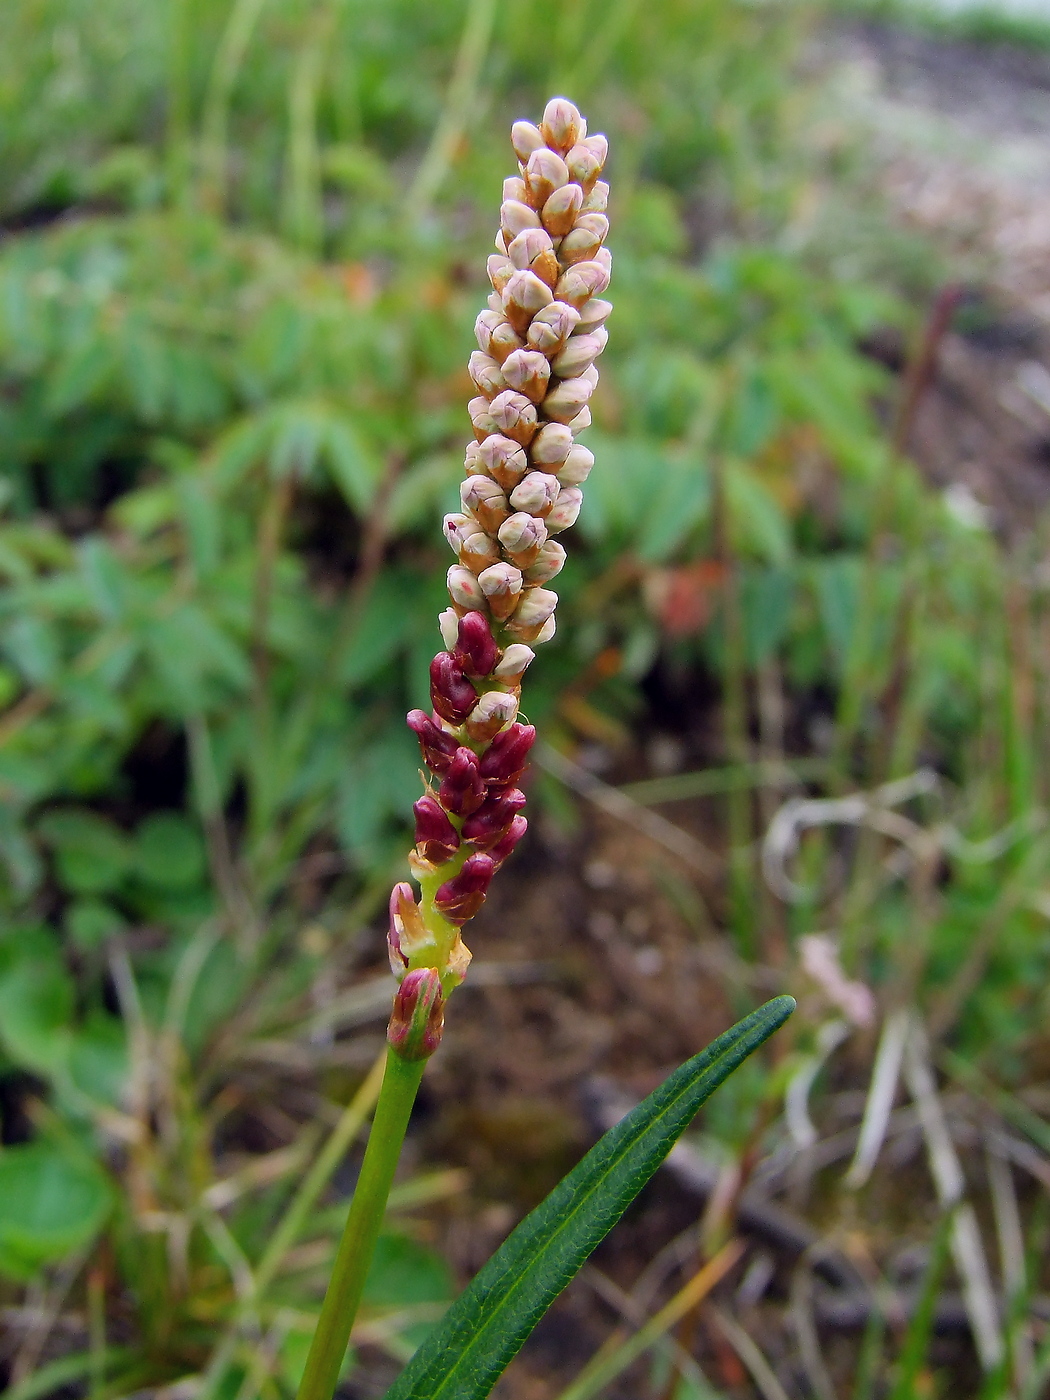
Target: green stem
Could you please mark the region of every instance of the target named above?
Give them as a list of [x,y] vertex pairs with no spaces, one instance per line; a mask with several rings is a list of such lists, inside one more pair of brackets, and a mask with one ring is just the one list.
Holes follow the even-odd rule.
[[405,1061],[391,1050],[388,1054],[385,1074],[361,1169],[296,1400],[331,1400],[338,1378],[385,1211],[385,1207],[412,1108],[426,1061]]

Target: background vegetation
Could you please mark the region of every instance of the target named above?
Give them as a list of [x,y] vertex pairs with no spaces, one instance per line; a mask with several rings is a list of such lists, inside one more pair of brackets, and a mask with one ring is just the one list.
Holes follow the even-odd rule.
[[[1037,1257],[1019,1259],[1008,1216],[1038,1245],[1046,1211],[993,1149],[952,1186],[925,1026],[978,1136],[1010,1131],[1048,1180],[1046,1102],[1030,1092],[1047,1045],[1047,604],[1040,521],[1009,547],[927,485],[893,440],[900,385],[869,349],[879,333],[910,337],[942,270],[933,251],[844,219],[856,157],[842,138],[811,142],[810,87],[795,76],[813,7],[706,0],[365,5],[356,0],[11,0],[0,21],[0,1230],[11,1395],[290,1395],[311,1333],[333,1229],[352,1181],[342,1164],[374,1098],[373,1041],[352,1028],[385,999],[374,922],[402,857],[419,762],[402,714],[424,696],[447,555],[437,527],[462,468],[468,356],[507,155],[507,123],[565,90],[611,138],[616,315],[589,443],[599,459],[566,569],[558,637],[529,678],[528,711],[554,747],[532,793],[555,825],[573,818],[564,780],[605,757],[635,811],[706,794],[695,827],[720,857],[705,938],[809,997],[788,1050],[703,1121],[706,1148],[738,1172],[703,1247],[731,1228],[734,1201],[759,1160],[803,1150],[809,1089],[838,1045],[853,1035],[838,1087],[895,1089],[902,1054],[934,1167],[907,1219],[888,1227],[871,1187],[821,1187],[826,1238],[877,1222],[860,1274],[878,1297],[881,1241],[903,1231],[931,1264],[911,1325],[872,1305],[866,1329],[825,1354],[803,1326],[775,1371],[731,1316],[703,1376],[668,1345],[631,1374],[660,1394],[932,1394],[936,1375],[1034,1398],[1048,1369]],[[374,1355],[405,1359],[454,1286],[417,1213],[463,1189],[462,1174],[431,1161],[398,1186],[347,1385],[378,1395]],[[936,1297],[953,1268],[970,1312],[991,1300],[997,1346],[931,1351]],[[799,963],[802,936],[833,928],[845,976],[872,989],[874,1011],[860,1013]],[[968,1255],[935,1221],[965,1193],[978,1200]],[[244,1104],[272,1099],[283,1146],[261,1136]],[[662,775],[650,740],[658,731],[695,772]]]

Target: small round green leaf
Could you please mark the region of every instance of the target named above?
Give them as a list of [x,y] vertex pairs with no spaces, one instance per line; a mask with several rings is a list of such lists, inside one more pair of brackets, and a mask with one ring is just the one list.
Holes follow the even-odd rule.
[[0,1149],[0,1274],[20,1282],[32,1278],[41,1266],[56,1261],[88,1243],[101,1228],[112,1205],[111,1187],[102,1169],[89,1160],[50,1142],[34,1142]]
[[133,855],[135,873],[146,883],[163,890],[185,890],[199,884],[205,872],[205,851],[199,832],[181,815],[174,813],[158,813],[146,819],[137,830]]

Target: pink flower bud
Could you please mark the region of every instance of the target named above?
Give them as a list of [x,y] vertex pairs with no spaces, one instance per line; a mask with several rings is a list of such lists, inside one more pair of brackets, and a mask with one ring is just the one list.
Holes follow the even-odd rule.
[[613,262],[613,256],[611,250],[604,246],[595,254],[594,263],[603,270],[606,278],[606,287],[611,279]]
[[608,159],[608,141],[604,134],[596,133],[590,136],[585,135],[579,138],[579,143],[587,147],[596,157],[603,169]]
[[527,270],[515,270],[505,284],[502,293],[502,305],[507,319],[519,334],[524,334],[535,314],[555,299],[552,290],[534,273]]
[[503,363],[501,375],[506,385],[522,393],[533,403],[538,403],[544,398],[550,377],[551,367],[545,356],[538,351],[521,349],[512,353]]
[[[558,259],[554,257],[552,240],[546,229],[536,226],[525,228],[512,239],[508,247],[508,255],[516,268],[532,270],[551,286],[557,279],[557,270],[553,278],[547,278],[544,270],[551,261],[556,269]],[[540,266],[535,265],[542,259]]]
[[501,296],[511,276],[515,270],[507,255],[493,254],[487,259],[487,270],[490,282],[496,294]]
[[555,476],[533,471],[527,474],[510,495],[509,502],[515,511],[521,511],[543,518],[550,512],[558,498],[560,486]]
[[524,591],[520,602],[513,616],[513,621],[515,628],[522,630],[541,626],[553,613],[557,605],[558,593],[538,587],[533,587]]
[[508,724],[514,721],[518,712],[518,701],[516,695],[506,691],[497,690],[484,693],[466,720],[466,731],[470,741],[477,744],[486,743]]
[[481,775],[478,756],[469,748],[462,746],[457,749],[445,771],[438,795],[442,807],[448,812],[458,816],[469,815],[480,806],[485,794],[485,783]]
[[479,851],[489,851],[500,842],[507,833],[514,818],[526,805],[525,794],[517,789],[509,789],[490,796],[481,807],[463,823],[462,838]]
[[585,447],[581,445],[575,445],[571,450],[557,472],[558,479],[564,486],[573,485],[581,485],[587,480],[594,463],[594,455]]
[[543,226],[552,237],[562,237],[571,230],[583,204],[583,192],[579,184],[571,183],[556,189],[543,205],[541,215]]
[[555,298],[579,309],[592,297],[604,291],[609,284],[610,273],[596,260],[579,263],[567,269],[558,282],[554,290]]
[[[484,604],[484,598],[480,586],[471,570],[463,565],[457,564],[450,567],[447,573],[447,587],[453,603],[465,608],[481,608]],[[481,478],[469,478],[465,485],[485,479]]]
[[569,176],[585,193],[589,191],[601,173],[602,165],[594,151],[581,143],[570,149],[566,155],[565,162]]
[[541,548],[534,562],[525,571],[525,579],[529,585],[543,584],[557,575],[563,567],[567,557],[564,547],[556,540],[548,540]]
[[536,314],[529,327],[526,338],[530,347],[548,356],[556,354],[579,323],[579,313],[565,302],[554,301]]
[[579,515],[583,500],[583,494],[578,486],[566,486],[561,489],[554,507],[546,519],[548,531],[553,534],[568,528],[575,523]]
[[523,179],[518,176],[505,178],[503,185],[503,200],[514,200],[520,202],[526,202],[526,191]]
[[454,652],[466,675],[477,678],[489,676],[499,659],[499,649],[492,635],[488,619],[481,612],[471,611],[459,620],[458,635]]
[[388,1044],[401,1059],[415,1062],[430,1057],[438,1047],[442,1034],[444,1019],[444,1000],[439,972],[433,968],[413,969],[405,975],[395,995],[387,1033]]
[[524,512],[519,512],[512,515],[502,524],[498,533],[499,542],[517,568],[524,569],[534,563],[547,537],[547,530],[543,521]]
[[526,203],[508,199],[501,205],[500,214],[501,230],[509,245],[519,234],[529,229],[541,229],[541,220],[535,210]]
[[402,976],[408,964],[411,952],[428,941],[429,936],[411,886],[403,881],[393,887],[389,904],[388,952],[391,968],[395,976]]
[[480,351],[475,351],[469,356],[468,371],[475,385],[484,396],[490,399],[507,387],[500,365],[496,360]]
[[415,839],[418,852],[427,861],[436,865],[448,861],[459,847],[460,839],[447,814],[435,797],[427,793],[412,806],[415,817]]
[[469,857],[459,873],[439,887],[434,900],[435,906],[441,915],[451,923],[461,926],[477,913],[483,902],[495,868],[492,859],[486,854],[476,854]]
[[496,326],[503,323],[503,319],[500,314],[486,309],[477,316],[475,323],[475,335],[480,350],[485,353],[491,353],[489,347],[492,333]]
[[509,616],[516,608],[522,587],[522,576],[520,570],[507,563],[498,563],[483,571],[478,577],[478,583],[494,617],[501,620]]
[[539,129],[542,138],[555,149],[565,151],[586,137],[586,122],[575,105],[564,97],[556,97],[549,100],[546,105]]
[[592,420],[592,416],[589,406],[585,405],[576,416],[569,421],[568,426],[574,435],[578,435],[587,428],[591,426]]
[[607,208],[609,189],[608,183],[599,180],[595,182],[589,193],[585,196],[581,208],[581,212],[605,212]]
[[418,737],[423,759],[432,772],[439,774],[446,772],[459,746],[457,738],[443,729],[421,710],[415,709],[408,713],[406,720],[408,726]]
[[[495,535],[503,521],[511,513],[505,494],[494,481],[484,476],[471,476],[461,483],[460,494],[464,509],[477,518],[483,529]],[[474,596],[474,601],[463,603],[467,607],[482,607],[483,599],[479,593]],[[460,600],[453,594],[454,601]],[[453,588],[450,581],[450,593]]]
[[530,447],[529,456],[534,465],[542,468],[557,469],[566,459],[573,447],[573,436],[567,425],[553,422],[545,424],[537,433]]
[[467,407],[476,439],[480,442],[491,433],[499,431],[491,413],[489,403],[482,395],[469,400]]
[[511,144],[518,159],[524,166],[534,151],[544,145],[544,138],[537,126],[525,121],[516,121],[511,127]]
[[445,720],[454,724],[462,723],[477,702],[477,693],[465,676],[458,660],[446,652],[439,652],[433,659],[430,666],[431,698],[435,711]]
[[457,554],[461,564],[476,574],[499,560],[498,548],[489,535],[482,530],[477,520],[472,517],[457,514],[445,516],[444,527],[446,537]]
[[509,786],[517,783],[525,768],[528,754],[535,740],[536,731],[534,726],[516,722],[496,735],[480,760],[480,775],[489,786]]
[[479,464],[505,491],[513,489],[528,470],[528,459],[524,450],[514,439],[495,433],[480,444],[477,459]]
[[593,295],[580,309],[580,316],[579,329],[581,333],[592,331],[603,325],[613,310],[612,303]]
[[507,831],[500,841],[488,851],[493,862],[495,869],[499,869],[526,832],[528,825],[527,819],[521,815],[517,815],[513,819]]
[[574,418],[587,403],[593,392],[593,385],[581,375],[575,378],[562,380],[547,395],[542,404],[544,415],[555,421],[567,424]]
[[601,327],[591,333],[573,335],[552,362],[551,369],[562,378],[572,378],[580,375],[593,365],[594,359],[604,350],[609,334]]
[[536,209],[541,209],[555,191],[569,182],[569,172],[565,161],[553,150],[542,147],[533,152],[525,166],[524,177],[529,202]]
[[506,319],[501,314],[499,323],[493,330],[489,341],[488,352],[501,366],[509,354],[523,346],[523,342]]
[[490,408],[494,426],[490,431],[500,433],[513,439],[523,446],[528,446],[536,432],[538,419],[536,407],[522,394],[508,389],[493,399]]

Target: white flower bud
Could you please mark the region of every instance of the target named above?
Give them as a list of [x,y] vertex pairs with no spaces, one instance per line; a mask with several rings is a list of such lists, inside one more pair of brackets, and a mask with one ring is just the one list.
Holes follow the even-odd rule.
[[455,547],[458,552],[459,562],[476,574],[495,563],[499,562],[500,555],[496,544],[492,537],[481,528],[477,520],[470,518],[469,523],[455,532]]
[[521,392],[530,400],[535,403],[542,401],[546,393],[551,371],[550,364],[544,355],[538,351],[521,349],[514,352],[504,361],[501,375],[506,385]]
[[504,180],[503,187],[503,200],[526,203],[526,190],[524,182],[518,175]]
[[557,353],[579,322],[579,313],[572,307],[565,303],[555,301],[537,313],[529,327],[527,341],[531,348],[538,350],[549,356]]
[[573,335],[563,349],[554,359],[551,366],[555,374],[563,378],[572,378],[578,376],[591,367],[594,359],[604,348],[608,338],[607,332],[602,328],[592,334]]
[[523,342],[500,311],[499,323],[492,331],[489,342],[488,353],[500,364],[516,349],[522,348]]
[[535,654],[529,646],[518,643],[514,643],[507,647],[493,673],[494,679],[505,683],[519,680],[534,659]]
[[566,184],[555,190],[549,197],[542,207],[541,218],[544,227],[552,237],[561,238],[571,230],[582,208],[584,200],[582,189],[576,184]]
[[555,300],[552,291],[535,273],[527,270],[515,270],[503,288],[502,302],[505,315],[518,334],[524,334],[534,314]]
[[569,173],[565,162],[554,151],[543,147],[533,152],[525,166],[524,179],[530,204],[536,209],[541,209],[554,191],[568,183]]
[[507,200],[501,205],[500,214],[501,230],[509,243],[524,230],[531,228],[541,229],[541,218],[528,204],[513,200]]
[[595,133],[594,135],[581,137],[579,142],[590,150],[596,157],[603,168],[607,162],[608,156],[608,140],[603,134]]
[[583,200],[581,208],[583,212],[606,212],[610,186],[605,182],[600,180],[595,182],[593,187]]
[[482,695],[466,721],[467,736],[474,742],[483,742],[490,739],[508,724],[514,721],[518,712],[518,697],[512,693],[497,690],[489,691]]
[[511,513],[505,494],[493,480],[486,476],[471,476],[461,483],[460,496],[464,509],[476,518],[487,533],[495,535],[503,522]]
[[556,623],[555,616],[553,613],[541,628],[533,640],[536,645],[543,644],[553,639],[556,631]]
[[556,477],[534,471],[527,474],[510,495],[509,501],[515,511],[521,511],[543,518],[551,511],[558,498],[561,487]]
[[583,491],[577,486],[562,487],[553,508],[546,518],[547,529],[552,535],[572,526],[578,518],[583,500]]
[[457,564],[450,567],[447,574],[447,582],[448,590],[453,602],[468,610],[478,609],[484,606],[485,597],[478,578],[464,566]]
[[534,563],[542,546],[546,541],[548,532],[543,521],[524,512],[517,512],[504,521],[498,533],[499,542],[517,567],[525,569]]
[[464,457],[464,465],[465,473],[469,476],[484,471],[483,467],[480,463],[478,455],[480,450],[480,444],[476,439],[472,439],[466,446]]
[[490,410],[489,401],[482,396],[470,400],[467,406],[476,439],[480,442],[489,434],[498,430]]
[[520,570],[508,563],[497,563],[484,570],[478,577],[477,582],[485,598],[494,617],[501,620],[506,618],[515,610],[523,585],[523,578]]
[[553,287],[560,274],[559,262],[553,250],[553,245],[549,234],[543,229],[526,229],[516,237],[510,245],[509,254],[516,267],[531,270],[549,287]]
[[542,408],[546,417],[553,421],[568,424],[588,402],[593,391],[593,386],[589,380],[581,376],[561,381],[555,386],[543,401]]
[[468,371],[475,385],[483,395],[490,399],[507,387],[507,382],[497,361],[480,351],[474,351],[470,356],[468,363]]
[[602,171],[602,166],[596,154],[587,145],[579,143],[568,151],[565,158],[569,178],[579,185],[584,193],[588,193]]
[[501,314],[488,310],[480,312],[476,319],[474,328],[476,338],[479,348],[483,353],[491,354],[489,347],[493,330],[496,326],[506,322]]
[[574,445],[557,473],[558,480],[565,486],[571,485],[578,486],[582,485],[589,475],[594,463],[594,454],[582,445]]
[[516,156],[522,164],[526,163],[533,152],[544,145],[544,138],[538,127],[526,121],[516,121],[513,125],[511,131],[511,143]]
[[530,443],[536,431],[538,421],[536,408],[528,398],[513,390],[508,389],[493,399],[490,406],[492,419],[494,426],[491,431],[499,432],[526,446]]
[[609,284],[609,273],[598,261],[592,260],[579,263],[567,269],[554,288],[556,298],[578,309],[593,296],[602,293]]
[[608,220],[603,213],[582,214],[572,231],[562,240],[558,254],[560,261],[564,266],[593,259],[601,248],[608,231]]
[[506,238],[502,229],[500,229],[495,236],[494,243],[497,253],[504,256],[508,256],[508,246]]
[[543,584],[558,574],[563,567],[567,556],[564,547],[557,541],[548,539],[541,548],[535,561],[525,571],[525,579],[530,584]]
[[611,279],[613,260],[612,252],[608,248],[603,246],[599,249],[594,258],[594,262],[605,271],[606,280],[606,287]]
[[506,491],[513,489],[527,472],[529,464],[525,451],[516,441],[500,434],[493,434],[480,444],[477,455],[478,464]]
[[599,372],[593,364],[577,376],[591,385],[592,390],[597,387],[600,377]]
[[454,609],[450,607],[441,612],[438,619],[441,636],[446,650],[452,651],[458,642],[459,617]]
[[508,280],[515,270],[508,257],[495,254],[489,257],[487,261],[487,270],[490,282],[496,295],[501,295]]
[[578,329],[582,333],[588,333],[596,329],[604,324],[612,310],[612,305],[609,301],[596,297],[591,297],[579,310],[580,319]]
[[589,406],[585,405],[575,417],[571,419],[568,425],[574,436],[578,436],[582,431],[591,426],[592,420],[592,416]]
[[471,521],[470,517],[461,513],[451,513],[445,515],[443,519],[443,532],[454,553],[458,553],[460,542],[460,530],[469,523],[476,529],[476,522]]
[[549,100],[545,108],[539,129],[542,137],[551,147],[565,151],[586,137],[586,122],[574,104],[566,98],[557,97]]
[[514,613],[513,624],[516,631],[523,631],[534,627],[539,629],[553,613],[558,603],[558,593],[539,587],[532,587],[524,592]]
[[552,422],[544,425],[536,435],[530,446],[529,455],[533,465],[555,467],[565,461],[573,446],[573,438],[570,429],[564,424]]

